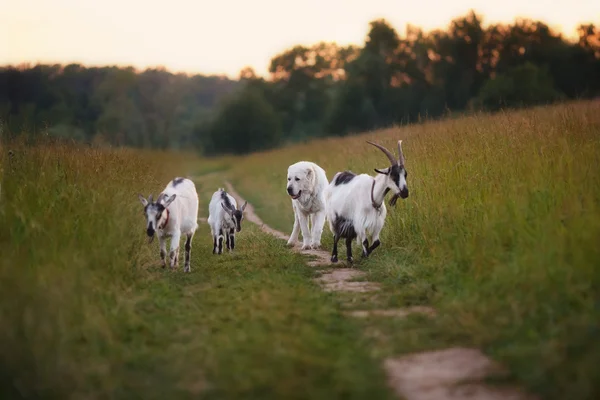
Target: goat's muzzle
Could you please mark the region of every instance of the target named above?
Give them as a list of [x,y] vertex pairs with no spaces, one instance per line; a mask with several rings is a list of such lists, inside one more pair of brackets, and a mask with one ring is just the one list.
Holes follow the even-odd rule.
[[394,194],[390,200],[389,204],[391,205],[389,206],[395,206],[396,202],[397,202],[398,198],[406,199],[408,196],[408,189],[403,189],[405,190],[401,190],[399,194]]
[[155,234],[155,230],[150,227],[146,230],[147,235],[149,238],[149,239],[148,243],[152,243]]

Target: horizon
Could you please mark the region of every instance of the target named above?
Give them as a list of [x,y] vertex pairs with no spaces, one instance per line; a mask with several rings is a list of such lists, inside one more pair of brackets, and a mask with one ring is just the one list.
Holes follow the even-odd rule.
[[[480,0],[459,0],[451,4],[433,0],[423,0],[418,6],[391,0],[374,0],[366,5],[357,1],[332,0],[325,6],[318,6],[317,0],[310,0],[292,12],[271,10],[278,4],[271,0],[263,0],[226,6],[215,3],[175,0],[167,7],[152,7],[139,0],[124,2],[109,0],[101,4],[83,0],[56,0],[52,5],[39,0],[24,0],[8,5],[0,5],[0,35],[7,38],[7,45],[1,45],[7,52],[0,51],[0,65],[80,64],[86,67],[102,67],[107,66],[132,67],[139,71],[155,68],[163,68],[172,73],[212,75],[237,79],[242,68],[251,67],[258,76],[268,77],[268,69],[271,58],[295,45],[310,45],[320,42],[334,42],[340,45],[363,45],[369,28],[369,22],[381,18],[389,22],[402,38],[408,24],[426,31],[447,28],[452,19],[466,15],[471,10],[481,17],[484,27],[497,23],[510,24],[521,18],[541,21],[568,40],[576,39],[576,29],[579,24],[600,22],[600,3],[587,0],[557,2],[540,0],[522,4],[516,0],[507,0],[499,6]],[[225,18],[211,18],[216,14],[226,14]]]

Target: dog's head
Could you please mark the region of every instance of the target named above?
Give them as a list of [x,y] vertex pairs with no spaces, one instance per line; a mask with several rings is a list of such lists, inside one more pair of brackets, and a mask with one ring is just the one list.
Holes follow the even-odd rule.
[[287,176],[287,192],[293,200],[299,199],[302,194],[312,193],[315,182],[315,172],[311,166],[301,162],[289,166]]

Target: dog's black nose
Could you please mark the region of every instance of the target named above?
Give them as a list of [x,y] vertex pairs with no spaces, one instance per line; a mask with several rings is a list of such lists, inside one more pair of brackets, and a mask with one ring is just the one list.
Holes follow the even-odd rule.
[[289,195],[293,195],[293,189],[290,187],[288,187],[287,190],[287,192]]

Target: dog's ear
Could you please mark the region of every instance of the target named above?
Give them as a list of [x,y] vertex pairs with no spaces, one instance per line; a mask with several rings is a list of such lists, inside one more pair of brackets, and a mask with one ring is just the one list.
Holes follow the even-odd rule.
[[311,187],[313,187],[315,183],[316,179],[316,174],[313,167],[311,165],[311,167],[307,169],[307,178],[311,184]]

